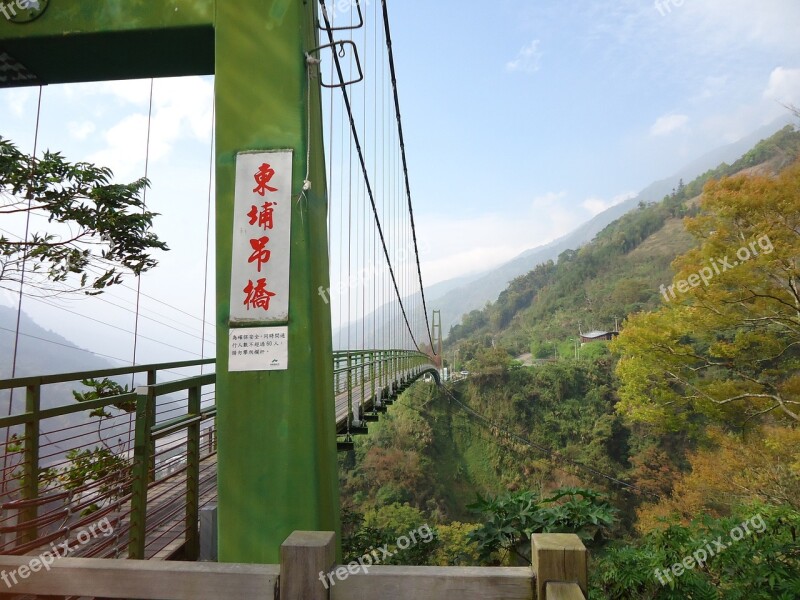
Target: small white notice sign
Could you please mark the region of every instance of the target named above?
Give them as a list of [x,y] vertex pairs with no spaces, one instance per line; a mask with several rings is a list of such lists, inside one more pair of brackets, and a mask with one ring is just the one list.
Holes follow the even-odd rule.
[[233,329],[229,330],[229,372],[288,370],[288,327],[284,326],[266,327]]
[[289,282],[291,216],[292,150],[260,152],[244,152],[237,155],[234,207],[231,278],[230,317],[232,323],[251,323],[255,325],[263,323],[288,322],[289,306]]

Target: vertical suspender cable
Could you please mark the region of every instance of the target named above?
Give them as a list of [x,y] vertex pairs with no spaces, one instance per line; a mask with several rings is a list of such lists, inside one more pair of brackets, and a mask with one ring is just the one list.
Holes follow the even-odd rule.
[[[137,282],[135,312],[134,335],[132,359],[132,366],[136,366],[138,335],[140,313],[141,285],[141,273],[137,277]],[[145,172],[144,176],[147,181],[149,170],[149,158],[151,135],[153,101],[154,81],[151,77],[149,99],[148,122],[146,141],[145,166]],[[147,184],[143,190],[142,212],[146,211]],[[134,386],[134,382],[135,374],[132,374],[132,389]]]
[[[410,333],[411,328],[401,299],[396,277],[390,260],[385,238],[378,214],[373,192],[369,179],[369,175],[358,133],[349,96],[344,85],[345,80],[338,53],[333,47],[332,54],[336,68],[338,78],[341,84],[342,96],[349,119],[352,136],[352,142],[355,144],[362,173],[365,180],[365,184],[370,200],[378,231],[380,235],[384,253],[389,264],[389,268],[396,294],[408,328]],[[327,7],[324,0],[320,0],[328,37],[331,47],[335,43],[332,32]],[[413,333],[411,334],[413,340]]]
[[[211,219],[212,197],[214,185],[213,181],[215,150],[215,115],[216,107],[215,94],[212,103],[211,134],[209,161],[208,189],[207,208],[206,239],[204,269],[204,282],[201,337],[201,360],[205,358],[204,350],[205,350],[206,313],[207,309],[208,285],[208,271],[210,256],[210,241]],[[204,365],[201,365],[201,375],[204,371]]]
[[[28,197],[28,209],[26,213],[26,219],[21,271],[19,286],[18,300],[12,361],[11,379],[16,377],[21,321],[21,315],[28,251],[27,243],[30,230],[31,209],[33,197],[29,192]],[[32,185],[36,167],[36,154],[38,150],[38,142],[40,127],[42,97],[43,87],[39,85],[33,150],[31,157],[31,171],[30,180]],[[8,446],[10,439],[10,427],[6,428],[5,443],[3,450],[2,492],[4,497],[6,490],[6,473],[8,462]],[[9,395],[7,416],[11,416],[13,409],[14,390],[10,389]]]
[[[373,149],[374,167],[375,170],[374,175],[376,182],[378,177],[378,132],[377,83],[378,82],[377,75],[378,70],[377,65],[378,29],[376,25],[373,30],[373,69],[374,73],[373,80],[373,139],[374,145]],[[377,265],[377,239],[374,226],[371,228],[372,238],[373,288],[372,286],[373,296],[373,328],[371,348],[376,349],[380,347],[377,340],[377,323],[379,315],[378,292],[378,287],[382,283],[379,279],[379,271]],[[374,6],[373,12],[376,24],[377,10]]]
[[388,13],[387,0],[381,0],[383,11],[385,35],[392,84],[394,95],[394,100],[397,120],[399,141],[402,158],[411,227],[413,236],[416,263],[425,318],[426,327],[433,352],[433,342],[428,317],[426,300],[424,292],[415,225],[408,173],[408,167],[405,149],[405,145],[396,79],[396,72],[394,60]]
[[[16,374],[21,318],[21,311],[28,253],[28,248],[27,244],[30,231],[31,208],[33,199],[33,195],[29,191],[28,198],[28,209],[26,213],[26,219],[22,262],[19,291],[18,296],[18,307],[16,321],[14,346],[13,351],[11,379],[15,378]],[[43,87],[39,86],[33,153],[31,157],[31,171],[30,180],[32,186],[36,168],[36,155],[38,148],[38,141],[40,124],[42,93]],[[9,403],[9,415],[11,414],[12,406],[13,390],[11,390],[12,394]]]

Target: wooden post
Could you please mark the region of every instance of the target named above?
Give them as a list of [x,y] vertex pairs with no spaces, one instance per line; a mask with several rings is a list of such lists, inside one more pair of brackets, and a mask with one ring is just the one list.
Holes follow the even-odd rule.
[[588,593],[587,583],[588,579],[586,548],[577,536],[573,534],[533,534],[532,539],[532,566],[536,579],[537,600],[547,600],[546,591],[548,582],[577,583],[585,597]]
[[546,587],[546,596],[547,600],[586,600],[586,597],[578,584],[574,583],[549,582]]
[[[335,532],[320,532],[294,531],[281,546],[280,586],[280,600],[327,600],[329,596],[328,588],[323,583],[324,577],[335,563],[336,541]],[[323,573],[323,580],[319,578]]]

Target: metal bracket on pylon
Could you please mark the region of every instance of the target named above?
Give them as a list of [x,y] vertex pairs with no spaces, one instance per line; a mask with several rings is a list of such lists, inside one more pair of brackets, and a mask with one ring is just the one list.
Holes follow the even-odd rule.
[[320,52],[325,49],[330,49],[332,53],[337,52],[337,46],[339,47],[338,54],[340,58],[346,58],[346,47],[351,45],[353,55],[355,59],[355,63],[358,71],[358,78],[345,82],[334,84],[326,84],[320,76],[320,83],[323,87],[330,88],[334,88],[345,87],[353,84],[358,83],[364,79],[364,75],[358,54],[357,47],[354,42],[347,40],[343,40],[320,46],[308,51],[307,55],[312,55]]
[[[334,26],[326,27],[318,20],[318,26],[321,31],[331,31],[354,30],[359,29],[364,26],[365,21],[361,7],[361,0],[355,0],[359,21],[358,25],[346,25],[335,27]],[[334,9],[330,12],[335,12],[335,7]]]

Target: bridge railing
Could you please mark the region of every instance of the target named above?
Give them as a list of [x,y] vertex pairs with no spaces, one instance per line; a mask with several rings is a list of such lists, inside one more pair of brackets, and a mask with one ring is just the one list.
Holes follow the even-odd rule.
[[429,356],[420,352],[399,350],[334,351],[334,389],[336,400],[336,412],[337,430],[348,437],[354,434],[365,432],[364,426],[367,421],[376,420],[378,412],[384,412],[397,396],[401,392],[424,372],[436,370]]
[[[0,381],[0,393],[21,393],[24,398],[24,408],[0,419],[0,448],[2,452],[0,487],[0,554],[27,554],[49,544],[67,543],[74,555],[108,557],[141,555],[141,525],[153,528],[168,521],[164,515],[156,514],[145,524],[146,506],[140,505],[147,488],[169,479],[186,478],[188,492],[201,459],[197,437],[205,440],[203,458],[214,452],[214,374],[186,378],[185,373],[215,363],[209,360],[129,367]],[[190,528],[181,526],[162,530],[153,544],[150,554],[166,550]],[[91,544],[79,544],[77,537],[86,528],[106,520],[114,535],[95,538]],[[101,385],[87,388],[82,382]],[[79,402],[72,392],[83,394]]]
[[363,566],[356,562],[335,566],[335,538],[331,532],[295,532],[281,546],[281,565],[251,565],[204,563],[134,561],[130,562],[67,558],[53,561],[45,571],[39,564],[36,570],[30,557],[0,556],[0,568],[15,593],[66,596],[162,600],[371,600],[585,600],[587,589],[587,570],[586,549],[575,534],[534,534],[532,541],[532,567],[445,567]]
[[[212,366],[214,359],[111,369],[0,381],[0,393],[16,392],[23,408],[0,419],[0,448],[2,455],[0,486],[0,554],[27,554],[51,543],[68,543],[73,556],[100,557],[167,558],[182,548],[185,558],[196,558],[199,548],[197,524],[200,507],[216,498],[216,402],[214,373],[186,376],[188,371]],[[365,424],[391,404],[398,394],[425,372],[436,369],[425,354],[399,350],[335,352],[334,367],[337,428],[344,436],[339,449],[352,448],[352,435],[366,432]],[[106,518],[114,534],[79,545],[78,534]],[[73,392],[83,394],[78,402]]]

